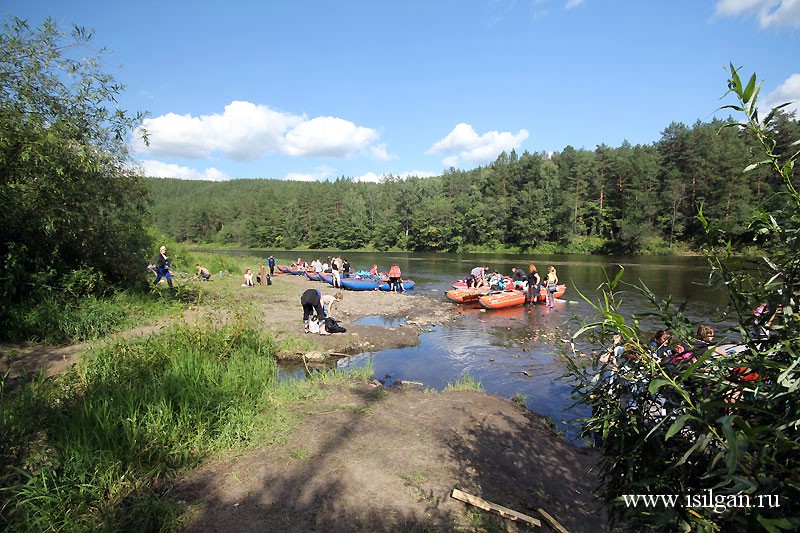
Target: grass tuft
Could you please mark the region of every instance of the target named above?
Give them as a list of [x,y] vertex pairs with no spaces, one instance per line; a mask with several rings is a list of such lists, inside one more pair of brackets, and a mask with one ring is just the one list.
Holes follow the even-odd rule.
[[454,383],[448,383],[444,390],[445,391],[483,391],[481,383],[475,380],[471,375],[465,374],[458,378],[458,380]]

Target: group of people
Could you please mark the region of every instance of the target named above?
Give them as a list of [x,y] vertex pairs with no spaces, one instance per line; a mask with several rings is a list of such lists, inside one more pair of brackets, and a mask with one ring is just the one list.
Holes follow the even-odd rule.
[[304,262],[300,257],[291,265],[302,269],[313,268],[317,274],[326,273],[332,274],[334,287],[341,288],[341,278],[349,278],[351,274],[351,266],[348,260],[340,256],[328,256],[326,262],[322,263],[321,259],[315,259],[310,263]]
[[559,283],[557,272],[554,266],[549,266],[547,274],[543,279],[534,264],[529,264],[527,274],[522,268],[514,267],[511,272],[510,283],[505,276],[494,270],[490,275],[488,266],[476,266],[465,279],[468,288],[475,288],[486,287],[491,290],[506,290],[512,288],[519,290],[526,291],[526,303],[534,303],[538,300],[542,288],[546,288],[546,307],[553,307]]
[[308,263],[299,258],[290,266],[302,269],[313,268],[317,274],[326,273],[332,274],[332,285],[337,288],[342,288],[341,280],[356,277],[364,279],[371,279],[377,281],[383,281],[387,279],[390,286],[390,291],[395,292],[405,292],[401,270],[397,263],[393,263],[390,268],[388,273],[383,273],[379,271],[377,264],[373,264],[368,271],[363,271],[353,272],[351,265],[347,258],[339,256],[328,256],[325,262],[320,259],[315,259]]
[[[242,287],[254,287],[256,284],[261,285],[272,285],[272,278],[277,263],[274,256],[270,255],[265,263],[260,265],[258,273],[255,274],[255,279],[251,268],[246,268],[244,273]],[[267,273],[267,268],[269,268],[269,273]]]
[[[669,329],[658,329],[644,346],[647,354],[666,367],[687,367],[698,362],[700,358],[734,357],[748,347],[742,343],[721,343],[716,340],[714,328],[706,324],[698,324],[692,339],[678,339]],[[637,397],[648,388],[647,365],[641,360],[642,352],[634,347],[624,345],[620,334],[613,336],[613,343],[606,353],[599,356],[598,361],[601,365],[601,374],[608,386],[620,390],[619,398],[622,407],[628,408],[637,407]],[[747,400],[748,396],[745,392],[748,386],[759,379],[759,373],[746,366],[732,363],[730,370],[733,379],[742,385],[733,388],[726,394],[725,401],[731,403]],[[664,398],[657,395],[647,410],[654,419],[665,416]]]
[[[388,273],[380,272],[377,264],[373,264],[366,274],[361,273],[361,277],[378,282],[388,281],[391,292],[405,292],[405,288],[403,284],[401,269],[397,263],[393,263],[390,268]],[[377,286],[374,290],[378,290]]]
[[314,260],[310,264],[302,263],[300,257],[294,265],[305,264],[306,268],[311,267],[318,273],[331,273],[333,277],[332,283],[334,287],[341,288],[341,279],[345,279],[353,277],[361,279],[368,279],[380,282],[388,280],[391,292],[404,292],[402,274],[398,263],[393,263],[390,268],[388,273],[380,272],[377,264],[373,264],[369,270],[353,272],[349,262],[346,258],[338,257],[328,258],[328,262],[324,263],[319,260]]

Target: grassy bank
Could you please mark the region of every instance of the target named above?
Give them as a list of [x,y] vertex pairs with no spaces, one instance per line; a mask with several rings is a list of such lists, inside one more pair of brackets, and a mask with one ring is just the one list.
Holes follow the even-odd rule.
[[[178,314],[205,296],[225,299],[226,289],[239,286],[245,267],[257,272],[261,258],[245,255],[210,253],[192,253],[180,245],[171,245],[169,251],[174,279],[175,291],[169,291],[165,280],[156,287],[152,287],[153,275],[143,273],[141,287],[116,290],[101,285],[88,288],[88,284],[66,283],[60,287],[41,287],[23,302],[3,304],[0,308],[0,340],[52,344],[75,343],[99,339],[111,334],[151,322],[161,317]],[[198,263],[207,267],[213,274],[214,283],[199,283],[192,279]],[[81,278],[82,272],[74,272],[73,278]]]
[[[0,388],[0,487],[0,521],[5,531],[141,531],[171,528],[179,517],[164,488],[170,478],[218,453],[238,453],[255,445],[278,442],[293,429],[300,419],[291,406],[324,393],[317,380],[345,382],[351,378],[337,371],[300,381],[279,381],[272,337],[239,323],[217,328],[182,324],[149,338],[102,345],[79,366],[53,379],[35,382],[13,391]],[[361,379],[371,376],[371,368],[355,370]]]

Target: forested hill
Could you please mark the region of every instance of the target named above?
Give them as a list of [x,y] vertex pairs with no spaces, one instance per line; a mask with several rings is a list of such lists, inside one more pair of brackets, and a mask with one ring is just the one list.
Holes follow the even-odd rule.
[[[727,122],[716,120],[687,126],[675,122],[663,131],[660,141],[649,145],[598,146],[594,151],[569,147],[557,154],[503,152],[491,165],[466,171],[451,169],[439,177],[399,179],[389,176],[384,183],[358,183],[348,179],[316,183],[253,179],[211,182],[148,178],[153,200],[151,219],[156,228],[179,242],[234,243],[248,247],[353,249],[367,247],[421,251],[471,251],[505,249],[610,253],[661,252],[695,246],[705,237],[696,216],[699,206],[735,240],[746,236],[746,225],[761,201],[780,210],[782,198],[772,194],[781,187],[776,177],[757,169],[744,174],[751,141],[737,128],[723,127]],[[790,114],[779,117],[777,153],[789,155],[791,143],[800,138],[800,124]]]

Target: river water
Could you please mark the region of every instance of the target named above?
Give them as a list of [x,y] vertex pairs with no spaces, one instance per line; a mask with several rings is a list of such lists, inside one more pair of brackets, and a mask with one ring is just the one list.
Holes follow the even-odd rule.
[[[542,305],[488,311],[474,305],[463,306],[464,318],[456,323],[438,326],[420,336],[420,344],[415,347],[361,354],[340,360],[337,366],[344,368],[371,362],[376,378],[389,385],[398,380],[421,382],[425,387],[440,390],[468,374],[487,392],[509,398],[522,398],[531,411],[548,416],[571,441],[578,435],[576,420],[587,414],[580,409],[572,406],[569,383],[558,379],[566,370],[560,356],[580,322],[594,318],[594,310],[581,296],[598,301],[598,287],[608,278],[614,278],[621,265],[625,270],[623,281],[636,284],[643,282],[657,295],[679,304],[686,301],[686,315],[695,322],[709,322],[720,314],[727,301],[726,291],[705,287],[710,268],[703,257],[624,257],[569,255],[460,254],[362,253],[345,254],[355,270],[377,264],[385,272],[392,263],[398,263],[405,278],[416,281],[415,293],[443,299],[448,305],[459,306],[446,300],[445,293],[454,282],[479,265],[507,274],[515,267],[525,268],[532,261],[542,273],[550,266],[555,266],[561,283],[566,283],[567,291],[551,310]],[[647,300],[634,290],[624,295],[623,315],[639,314],[648,309]],[[314,258],[307,252],[252,251],[248,254],[274,254],[281,264],[299,256],[308,261]],[[357,324],[399,325],[384,317],[374,316],[361,319]],[[594,349],[587,340],[575,344],[577,352],[589,353]],[[664,325],[642,322],[642,328],[655,330]]]

